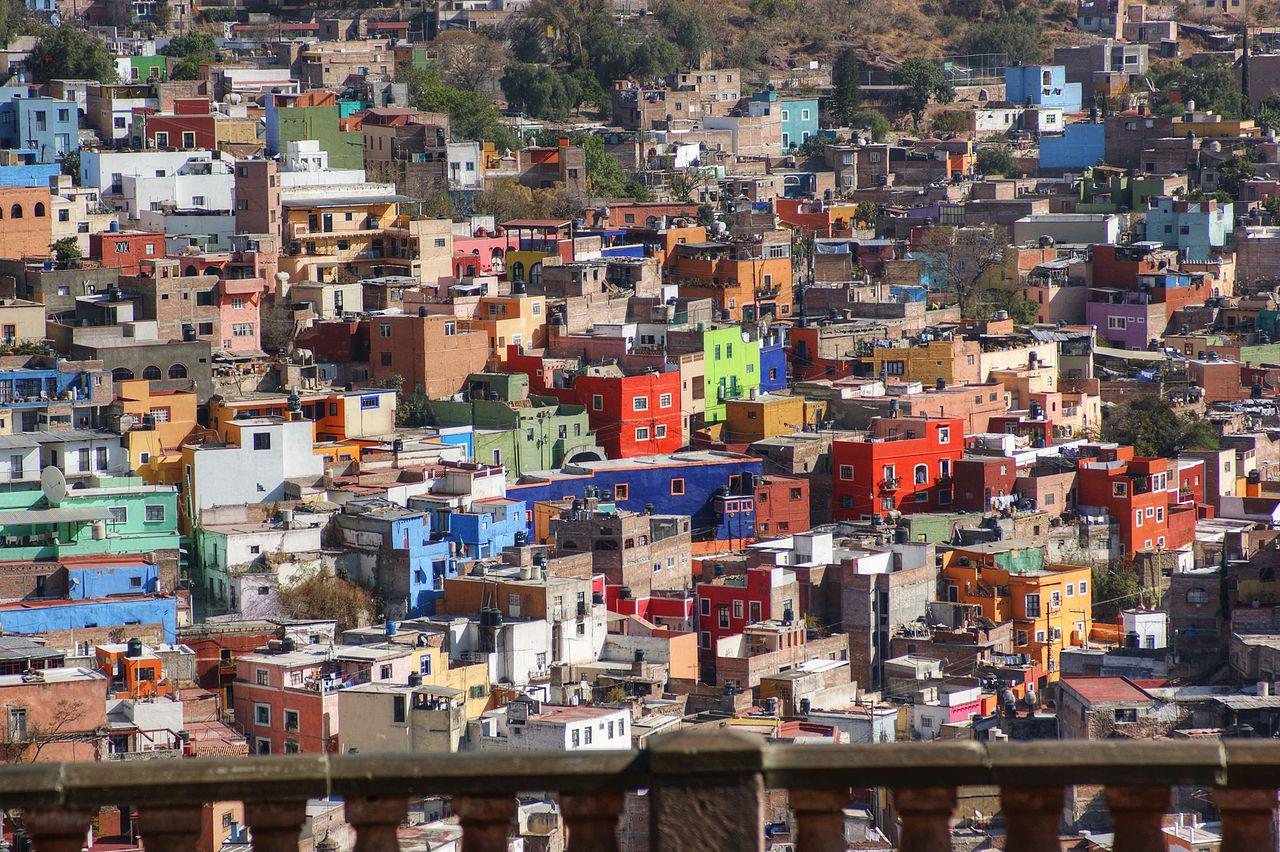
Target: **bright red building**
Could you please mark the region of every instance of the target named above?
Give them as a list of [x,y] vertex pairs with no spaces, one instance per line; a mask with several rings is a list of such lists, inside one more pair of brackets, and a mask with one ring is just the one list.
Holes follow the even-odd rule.
[[809,480],[805,478],[777,476],[765,476],[754,486],[755,502],[755,530],[757,538],[763,539],[778,536],[786,536],[808,531],[811,525]]
[[1139,552],[1150,550],[1175,550],[1190,544],[1194,534],[1195,504],[1193,500],[1180,501],[1181,480],[1178,463],[1162,458],[1135,457],[1132,446],[1094,445],[1081,448],[1078,475],[1078,503],[1083,514],[1091,514],[1090,510],[1103,510],[1117,526],[1120,552],[1130,559]]
[[102,267],[119,269],[122,275],[139,275],[141,261],[161,259],[166,256],[165,234],[158,232],[136,231],[108,231],[90,235],[90,257],[99,261]]
[[768,620],[795,620],[801,616],[798,610],[798,587],[794,572],[779,566],[761,566],[747,569],[744,575],[719,578],[713,581],[698,583],[696,587],[700,659],[715,659],[716,643],[721,639],[739,634],[750,624]]
[[143,130],[147,148],[188,150],[193,149],[215,149],[217,145],[216,117],[207,98],[180,98],[175,100],[173,113],[153,113],[145,115]]
[[905,513],[944,511],[953,504],[953,466],[963,456],[964,441],[963,420],[954,418],[900,417],[872,419],[869,437],[859,440],[836,440],[832,447],[833,485],[833,517],[838,520],[856,520],[866,516],[896,511]]
[[610,458],[624,458],[672,452],[683,447],[680,373],[674,369],[667,372],[649,371],[622,375],[615,369],[589,370],[577,374],[569,387],[561,387],[555,379],[556,369],[547,369],[550,363],[562,368],[566,359],[555,359],[545,362],[541,354],[521,353],[517,347],[508,347],[507,371],[528,374],[531,392],[554,397],[565,403],[584,405],[598,443]]

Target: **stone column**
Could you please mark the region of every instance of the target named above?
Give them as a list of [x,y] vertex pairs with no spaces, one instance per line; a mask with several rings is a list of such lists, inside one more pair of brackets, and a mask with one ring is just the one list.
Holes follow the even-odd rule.
[[204,805],[188,805],[184,806],[151,806],[140,809],[139,832],[148,852],[187,852],[197,847],[204,823]]
[[892,790],[892,803],[894,811],[901,821],[899,836],[899,852],[934,852],[951,849],[950,820],[958,799],[953,788],[932,787],[928,788],[905,788]]
[[88,831],[93,812],[86,809],[60,808],[30,808],[24,810],[22,824],[39,852],[80,852],[86,843]]
[[508,838],[516,813],[518,802],[514,795],[495,796],[457,796],[453,798],[452,805],[463,829],[462,852],[505,852],[508,848]]
[[345,819],[356,831],[355,852],[399,852],[397,830],[406,817],[407,799],[352,797],[345,801]]
[[1139,787],[1107,787],[1106,792],[1107,803],[1112,819],[1115,836],[1115,849],[1121,852],[1164,852],[1165,847],[1162,824],[1170,799],[1170,790],[1166,787],[1143,786]]
[[1058,840],[1064,800],[1064,789],[1060,787],[1000,787],[1002,810],[1007,827],[1006,849],[1012,852],[1023,850],[1056,849],[1060,845]]
[[561,794],[559,798],[561,811],[567,831],[568,848],[574,850],[596,850],[600,852],[614,852],[618,849],[617,834],[619,817],[624,801],[624,794],[619,791],[601,791],[593,793]]
[[1275,788],[1245,789],[1219,788],[1214,791],[1214,800],[1220,812],[1223,830],[1221,845],[1222,850],[1269,850],[1277,848],[1275,832],[1275,810],[1277,803],[1277,792]]
[[832,789],[794,789],[789,792],[790,802],[798,830],[797,849],[801,852],[845,852],[847,845],[844,834],[844,808],[850,800],[850,789],[845,787]]
[[301,827],[306,817],[306,800],[283,802],[245,802],[245,819],[251,831],[254,852],[297,852]]

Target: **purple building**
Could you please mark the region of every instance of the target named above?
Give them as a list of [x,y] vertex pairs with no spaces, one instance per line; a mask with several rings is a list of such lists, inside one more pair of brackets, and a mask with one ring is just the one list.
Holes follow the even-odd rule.
[[1086,307],[1086,324],[1095,326],[1099,340],[1105,345],[1126,350],[1147,350],[1149,340],[1160,340],[1164,334],[1166,322],[1166,312],[1164,303],[1150,302],[1150,293],[1121,290],[1113,288],[1091,287]]

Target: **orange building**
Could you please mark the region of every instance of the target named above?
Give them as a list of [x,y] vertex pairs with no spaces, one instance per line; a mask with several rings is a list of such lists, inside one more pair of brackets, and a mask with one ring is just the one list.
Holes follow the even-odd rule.
[[0,186],[0,233],[4,234],[0,245],[0,254],[8,258],[45,257],[49,256],[53,230],[51,207],[51,194],[48,187],[40,188]]
[[998,624],[1013,621],[1014,653],[1026,654],[1049,673],[1049,680],[1057,681],[1060,669],[1060,651],[1065,647],[1082,647],[1089,637],[1092,624],[1092,572],[1088,566],[1044,564],[1044,549],[1029,542],[1007,540],[956,548],[944,554],[943,579],[947,601],[980,606],[983,616]]
[[779,318],[790,317],[793,298],[789,232],[779,232],[787,235],[779,242],[711,242],[683,243],[675,246],[665,269],[666,281],[677,284],[681,297],[697,299],[708,298],[719,308],[723,317],[733,321],[752,321],[768,316]]
[[121,414],[124,442],[129,454],[131,468],[149,484],[179,484],[181,480],[181,445],[202,430],[197,421],[198,400],[195,393],[184,391],[154,391],[149,380],[131,380],[116,383],[117,395],[114,408]]
[[128,698],[139,699],[170,695],[174,693],[174,686],[165,674],[161,657],[137,639],[132,639],[125,643],[115,643],[97,646],[95,650],[99,671],[109,678],[108,696],[123,699]]
[[[393,389],[372,388],[348,391],[298,392],[302,418],[314,423],[313,441],[317,444],[365,439],[388,435],[395,430],[397,395]],[[225,438],[227,434],[227,424],[236,418],[273,417],[286,417],[289,400],[289,393],[265,393],[239,399],[231,399],[215,395],[208,403],[210,427]],[[316,446],[316,454],[324,454],[321,447]]]

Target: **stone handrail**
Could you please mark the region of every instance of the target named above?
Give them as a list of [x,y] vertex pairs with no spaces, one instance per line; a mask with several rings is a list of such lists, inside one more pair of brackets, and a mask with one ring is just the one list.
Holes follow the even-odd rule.
[[356,852],[392,852],[411,795],[449,795],[462,828],[466,852],[505,851],[520,792],[556,791],[571,850],[617,850],[615,833],[626,793],[647,789],[650,849],[660,852],[748,852],[764,849],[764,790],[788,790],[797,852],[845,852],[843,809],[854,789],[887,788],[890,792],[885,829],[906,852],[951,849],[950,824],[959,786],[999,787],[1008,851],[1056,849],[1066,786],[1077,784],[1105,786],[1119,852],[1165,850],[1161,829],[1173,785],[1209,788],[1222,818],[1224,850],[1274,850],[1280,742],[1265,740],[963,742],[959,741],[840,745],[763,744],[757,737],[724,729],[688,729],[656,738],[641,751],[305,755],[165,761],[0,766],[0,806],[20,810],[37,852],[77,852],[97,806],[123,803],[139,809],[139,832],[149,852],[190,850],[200,833],[202,804],[215,801],[242,800],[257,852],[295,852],[308,798],[340,796],[357,835]]

